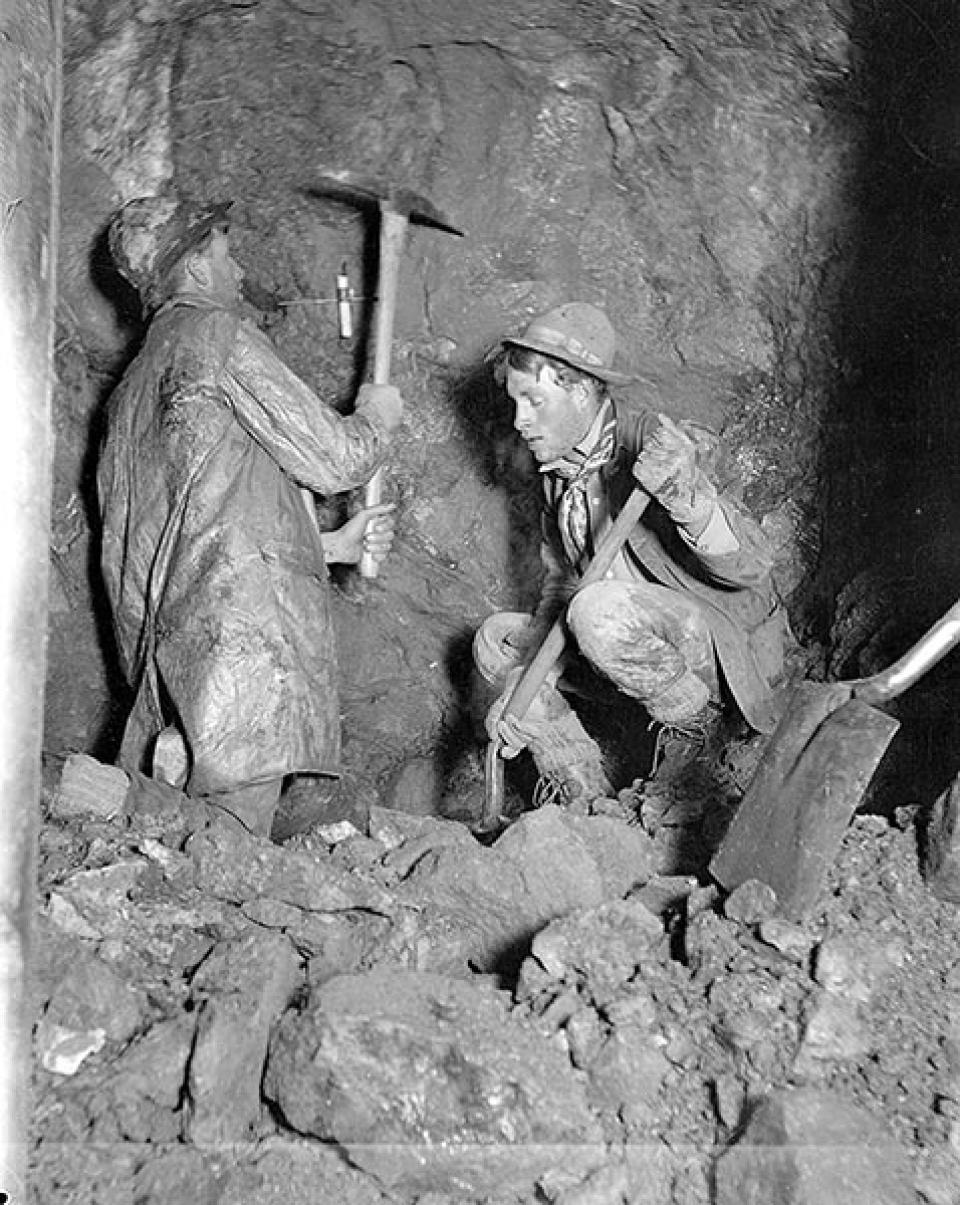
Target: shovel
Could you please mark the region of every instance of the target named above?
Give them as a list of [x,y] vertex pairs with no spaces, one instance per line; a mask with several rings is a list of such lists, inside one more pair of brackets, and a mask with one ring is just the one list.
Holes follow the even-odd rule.
[[833,684],[802,683],[795,691],[780,722],[763,753],[754,776],[709,866],[710,874],[729,892],[750,879],[764,882],[776,892],[779,913],[789,919],[802,920],[814,903],[848,824],[900,723],[874,706],[894,699],[914,684],[960,642],[960,600],[909,650],[888,669],[870,677]]
[[[563,651],[565,643],[565,622],[562,614],[555,622],[519,680],[500,718],[519,720],[525,715],[534,698]],[[635,488],[601,541],[575,592],[603,578],[648,505],[651,496],[642,489]],[[485,793],[479,825],[472,830],[477,835],[491,834],[503,825],[504,787],[504,772],[501,741],[495,740],[488,744],[485,763]]]

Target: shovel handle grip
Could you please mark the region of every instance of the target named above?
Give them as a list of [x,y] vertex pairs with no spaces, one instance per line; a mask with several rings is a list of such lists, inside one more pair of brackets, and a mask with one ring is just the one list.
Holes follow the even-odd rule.
[[853,697],[869,704],[881,703],[896,697],[913,685],[960,643],[960,600],[958,600],[909,650],[887,669],[875,675],[849,683]]
[[[392,209],[387,203],[381,203],[377,300],[374,330],[373,384],[388,384],[390,379],[391,356],[399,270],[408,222],[407,215]],[[382,498],[383,486],[383,470],[378,469],[367,484],[364,493],[364,507],[378,506]],[[369,580],[378,576],[379,564],[371,555],[363,553],[359,567],[361,576]]]

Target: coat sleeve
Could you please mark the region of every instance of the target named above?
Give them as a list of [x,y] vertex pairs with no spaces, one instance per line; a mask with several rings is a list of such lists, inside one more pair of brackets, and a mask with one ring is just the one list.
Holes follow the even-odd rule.
[[[772,550],[759,525],[734,496],[738,483],[728,452],[718,435],[709,428],[688,420],[680,420],[681,428],[695,441],[701,469],[718,490],[717,504],[736,547],[718,552],[700,546],[677,527],[677,531],[686,548],[698,563],[705,579],[720,588],[736,590],[757,587],[769,577],[773,562]],[[656,420],[648,411],[636,426],[632,454],[636,458],[656,424]]]
[[364,485],[382,461],[390,436],[373,414],[356,413],[345,417],[321,398],[281,360],[266,337],[251,322],[241,322],[222,382],[238,421],[291,478],[299,484],[321,494],[332,494]]
[[684,540],[713,584],[732,589],[755,587],[764,581],[771,571],[773,559],[769,544],[758,524],[732,499],[721,494],[718,498],[718,504],[737,543],[737,549],[716,553],[698,549],[695,541]]

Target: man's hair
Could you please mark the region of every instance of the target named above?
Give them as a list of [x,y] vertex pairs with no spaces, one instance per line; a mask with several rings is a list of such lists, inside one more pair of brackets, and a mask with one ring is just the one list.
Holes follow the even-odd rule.
[[542,370],[547,367],[553,370],[560,385],[567,390],[578,384],[584,384],[598,399],[606,396],[607,386],[604,381],[561,360],[515,344],[507,344],[496,359],[494,366],[495,379],[500,386],[504,384],[508,368],[533,375],[538,378]]

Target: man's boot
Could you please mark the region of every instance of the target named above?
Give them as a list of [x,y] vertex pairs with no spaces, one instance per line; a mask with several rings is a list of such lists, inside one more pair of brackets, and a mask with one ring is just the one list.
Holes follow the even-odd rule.
[[526,719],[530,730],[529,748],[540,776],[534,796],[534,807],[552,803],[584,813],[595,799],[612,796],[613,790],[603,765],[602,751],[596,741],[589,736],[575,712],[555,688],[547,688],[546,698],[542,699],[545,714]]
[[656,737],[650,775],[661,780],[675,776],[696,758],[706,758],[718,752],[723,730],[723,715],[721,707],[709,701],[697,712],[685,719],[668,722],[660,721]]

